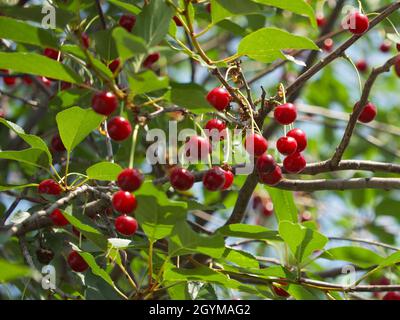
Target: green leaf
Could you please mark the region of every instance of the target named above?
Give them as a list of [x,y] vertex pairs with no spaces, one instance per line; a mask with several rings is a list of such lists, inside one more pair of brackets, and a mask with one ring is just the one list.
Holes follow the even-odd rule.
[[375,211],[376,215],[381,216],[391,216],[395,218],[399,221],[400,221],[400,216],[398,213],[398,209],[400,201],[396,199],[386,198],[385,198],[375,207]]
[[104,117],[96,113],[91,109],[84,109],[77,107],[73,107],[57,113],[56,119],[60,136],[67,151],[70,152],[91,133],[94,129],[98,128]]
[[21,53],[10,53],[0,52],[0,69],[7,69],[16,72],[42,76],[72,83],[82,83],[81,77],[66,65],[54,60],[38,54],[25,52]]
[[378,265],[382,262],[384,258],[373,251],[362,247],[342,246],[344,247],[338,247],[330,249],[324,252],[320,257],[325,259],[332,260],[340,260],[350,262],[360,267],[364,268],[368,268],[373,266]]
[[0,259],[0,283],[6,283],[19,278],[31,276],[32,272],[31,272],[30,268],[26,267],[27,266],[11,263],[2,259]]
[[0,192],[5,191],[11,190],[24,189],[30,187],[37,187],[38,185],[39,184],[32,183],[31,184],[17,185],[6,185],[0,186]]
[[290,11],[297,14],[309,17],[311,23],[312,23],[313,27],[317,27],[316,21],[315,17],[314,12],[311,6],[303,0],[284,0],[286,1],[278,0],[252,0],[255,2],[262,4],[279,8],[285,10]]
[[241,224],[231,224],[222,227],[217,230],[218,233],[224,236],[242,238],[248,239],[263,240],[272,240],[277,241],[281,240],[277,232],[268,229],[262,226],[255,225]]
[[62,109],[69,108],[75,106],[85,106],[90,105],[90,101],[92,96],[92,91],[90,90],[78,88],[71,88],[73,89],[59,91],[56,96],[53,97],[50,101],[50,107],[58,111]]
[[0,151],[0,159],[4,159],[13,160],[35,166],[35,167],[48,168],[49,164],[47,154],[44,153],[42,149],[30,148],[25,150],[17,151]]
[[298,212],[294,200],[293,194],[291,191],[279,190],[281,189],[267,187],[268,192],[270,196],[274,206],[274,210],[276,214],[278,221],[282,221],[286,220],[294,222],[298,222]]
[[58,39],[53,35],[55,34],[43,29],[42,29],[22,21],[16,20],[8,17],[0,16],[0,38],[7,39],[17,42],[34,45],[46,48],[47,47],[58,48]]
[[138,207],[135,212],[136,218],[151,242],[169,236],[177,222],[185,220],[186,216],[185,204],[183,203],[170,200],[168,205],[164,205],[158,197],[147,195],[139,195],[136,196],[138,204]]
[[93,273],[101,278],[111,286],[115,288],[115,285],[109,274],[104,270],[96,263],[95,259],[90,253],[86,252],[79,252],[79,253],[85,261],[86,261],[90,268]]
[[104,251],[106,251],[108,246],[108,242],[107,239],[101,232],[94,228],[82,222],[77,218],[71,214],[65,213],[63,212],[64,217],[68,220],[70,224],[80,231],[84,236],[92,242],[99,248]]
[[23,129],[16,124],[6,120],[6,119],[0,117],[0,123],[4,124],[6,126],[19,136],[19,137],[31,146],[32,148],[39,149],[46,153],[46,154],[48,158],[48,167],[52,162],[52,156],[49,150],[47,145],[40,137],[30,134],[26,134]]
[[311,255],[314,251],[323,249],[328,240],[325,236],[318,232],[314,230],[307,228],[302,225],[298,223],[294,223],[287,221],[281,221],[279,224],[279,233],[282,238],[289,247],[296,259],[299,263],[303,262],[307,257]]
[[135,15],[139,14],[141,12],[140,8],[139,8],[134,5],[124,2],[116,0],[108,0],[108,2],[131,13]]
[[206,90],[201,86],[197,84],[193,83],[182,84],[176,83],[171,83],[171,90],[165,95],[166,99],[179,106],[187,108],[196,113],[202,113],[211,111],[211,106],[205,98],[207,94]]
[[181,220],[176,222],[173,229],[172,234],[169,239],[169,244],[168,249],[171,256],[181,255],[193,253],[201,253],[210,256],[214,258],[220,258],[224,254],[225,248],[224,238],[219,234],[211,236],[205,236],[193,231],[186,221]]
[[138,36],[144,39],[149,47],[157,45],[164,39],[168,32],[170,23],[174,13],[171,7],[164,1],[152,1],[144,7],[142,11],[137,17],[135,28],[133,29],[133,33]]
[[222,258],[226,260],[227,261],[231,262],[240,267],[247,268],[253,268],[257,269],[259,268],[259,264],[255,257],[251,254],[247,252],[244,251],[227,248],[226,248]]
[[118,174],[122,171],[122,167],[119,165],[115,163],[107,162],[101,162],[94,165],[93,165],[86,170],[86,173],[89,179],[107,181],[116,181],[117,179]]
[[169,81],[168,77],[158,77],[153,71],[149,70],[144,72],[128,77],[129,86],[133,95],[137,95],[151,92],[167,88],[169,85]]
[[237,15],[243,16],[244,15],[260,12],[261,10],[261,6],[249,0],[211,0],[211,4],[212,8],[211,13],[212,20],[212,24],[215,24],[227,18],[233,17]]
[[400,263],[400,251],[398,251],[385,258],[379,265],[379,269],[384,268]]
[[238,50],[238,54],[242,56],[246,55],[255,60],[267,63],[272,62],[277,59],[286,59],[286,57],[280,50],[293,49],[306,49],[319,50],[318,46],[311,40],[305,37],[299,36],[277,28],[264,28],[254,32],[243,38],[239,44]]
[[112,35],[114,42],[115,47],[118,53],[119,57],[122,61],[122,63],[132,57],[139,54],[143,54],[147,52],[146,44],[143,39],[130,33],[123,28],[117,27],[112,31]]

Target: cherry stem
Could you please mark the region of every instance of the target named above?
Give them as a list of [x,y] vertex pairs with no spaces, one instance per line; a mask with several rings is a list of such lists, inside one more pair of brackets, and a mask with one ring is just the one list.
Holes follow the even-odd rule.
[[353,61],[349,56],[345,55],[344,58],[352,64],[350,65],[352,65],[356,72],[357,73],[359,86],[360,94],[362,94],[362,83],[360,73],[358,71],[357,67]]
[[134,131],[132,135],[132,142],[130,156],[129,164],[129,168],[132,169],[134,164],[134,157],[136,145],[138,132],[139,128],[139,125],[137,124],[134,129]]

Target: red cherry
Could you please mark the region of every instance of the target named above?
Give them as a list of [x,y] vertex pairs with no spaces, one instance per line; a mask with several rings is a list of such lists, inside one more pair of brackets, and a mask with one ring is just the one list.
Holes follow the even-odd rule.
[[387,293],[386,293],[384,297],[383,296],[382,300],[400,300],[400,292],[389,292]]
[[144,175],[139,171],[141,170],[128,168],[121,171],[117,178],[117,183],[121,190],[132,192],[138,190],[142,184],[144,180]]
[[322,27],[326,25],[327,21],[325,17],[321,14],[318,14],[316,17],[316,19],[318,27]]
[[371,285],[390,285],[390,280],[384,276],[378,279],[379,280],[371,281]]
[[262,198],[259,196],[255,196],[254,195],[253,200],[252,208],[255,209],[259,208],[263,203],[263,198]]
[[81,237],[82,239],[86,239],[84,235],[82,235],[80,231],[75,227],[73,225],[72,230],[72,231],[76,237],[77,236],[79,238]]
[[211,13],[211,5],[212,7],[211,3],[208,3],[206,6],[206,11],[209,13]]
[[160,58],[160,54],[157,52],[155,53],[149,54],[146,58],[143,63],[143,67],[150,69],[154,63],[156,63],[159,59]]
[[275,108],[274,115],[275,120],[279,123],[283,125],[287,125],[292,123],[296,120],[297,116],[297,110],[295,106],[291,103],[286,103]]
[[208,156],[211,151],[211,146],[209,142],[206,138],[198,136],[191,136],[185,145],[186,152],[186,156],[189,160],[193,161],[200,160],[205,160],[209,157]]
[[400,58],[398,57],[397,56],[396,61],[394,65],[395,71],[398,77],[400,77]]
[[396,48],[399,52],[400,50],[400,43],[397,43],[396,46]]
[[332,39],[330,38],[326,39],[325,38],[323,45],[323,50],[327,52],[331,52],[333,48],[334,43]]
[[363,60],[360,60],[356,62],[356,66],[357,70],[363,73],[367,71],[368,69],[368,65],[366,61],[367,60],[361,59]]
[[256,164],[256,168],[259,174],[266,174],[270,173],[275,170],[276,164],[275,160],[272,155],[266,154],[264,154],[258,158]]
[[278,183],[282,180],[282,173],[281,169],[277,164],[272,172],[268,173],[260,173],[260,179],[263,184],[266,184],[272,186],[276,185]]
[[115,227],[118,232],[126,236],[130,236],[134,234],[137,230],[138,228],[138,224],[135,218],[126,215],[122,215],[118,217],[117,217],[115,221]]
[[220,139],[223,140],[226,132],[224,131],[226,128],[226,123],[223,121],[219,119],[210,119],[206,124],[205,129],[209,130],[210,135],[212,132],[212,130],[216,130],[218,131],[220,135]]
[[303,130],[296,128],[291,130],[287,133],[288,138],[289,137],[291,137],[295,139],[297,143],[297,150],[298,152],[302,152],[307,146],[307,139],[306,135]]
[[125,14],[121,16],[119,20],[119,25],[125,29],[129,32],[131,32],[136,22],[136,16],[128,14]]
[[280,296],[281,297],[288,298],[290,295],[287,291],[280,287],[278,287],[274,285],[272,287],[276,295]]
[[312,216],[310,212],[306,211],[307,212],[303,212],[300,216],[300,220],[303,224],[303,222],[311,221],[313,217]]
[[343,28],[348,30],[352,33],[358,35],[360,35],[364,33],[368,30],[369,26],[369,20],[367,16],[357,11],[353,11],[355,12],[350,13],[347,18],[343,26]]
[[306,165],[306,161],[304,157],[298,152],[296,152],[286,157],[283,162],[283,165],[286,171],[290,173],[299,173],[304,169]]
[[117,117],[114,117],[108,122],[107,127],[110,138],[116,141],[122,141],[128,138],[132,132],[132,128],[130,122],[126,119],[120,116],[115,116]]
[[84,32],[82,32],[81,35],[81,40],[82,44],[85,49],[88,49],[90,45],[90,40],[88,35]]
[[182,27],[183,25],[183,24],[180,18],[176,16],[174,16],[173,19],[177,27]]
[[92,101],[92,107],[94,111],[100,114],[107,116],[114,112],[117,109],[118,105],[118,100],[116,96],[111,92],[107,92],[103,91],[102,92],[98,92],[93,96]]
[[55,181],[51,179],[48,179],[41,181],[38,187],[38,192],[41,193],[53,195],[59,195],[62,191],[62,189],[60,185]]
[[175,190],[181,191],[185,191],[190,189],[193,185],[195,181],[195,178],[193,174],[189,171],[183,168],[177,167],[175,167],[172,171],[170,175],[170,182],[172,186]]
[[72,88],[72,84],[68,82],[62,81],[61,84],[61,89],[62,91],[67,90],[71,88]]
[[62,213],[59,209],[55,209],[49,216],[55,226],[63,227],[69,224],[69,222]]
[[297,149],[297,142],[293,137],[287,136],[285,137],[283,137],[279,138],[276,144],[277,149],[281,154],[285,155],[289,155],[294,153]]
[[120,59],[118,58],[114,59],[116,60],[111,61],[111,62],[108,66],[108,68],[112,71],[110,72],[115,73],[119,67],[120,65]]
[[272,216],[273,214],[273,209],[274,207],[272,202],[270,201],[268,201],[268,202],[264,204],[262,208],[262,212],[263,216],[268,217]]
[[61,59],[60,52],[57,50],[51,48],[48,48],[44,49],[44,50],[43,54],[47,57],[54,60],[58,60],[58,59],[60,55],[60,61]]
[[390,51],[391,46],[391,42],[388,40],[384,40],[382,44],[380,46],[380,51],[384,53],[386,53]]
[[29,75],[25,75],[22,77],[22,81],[26,84],[29,85],[33,83],[32,77]]
[[82,272],[86,271],[89,267],[89,266],[79,253],[76,251],[71,251],[68,256],[67,261],[72,270],[76,272]]
[[231,97],[229,93],[225,88],[217,87],[210,91],[207,96],[207,100],[213,107],[219,111],[222,111],[227,108],[231,100]]
[[16,84],[17,78],[15,77],[3,77],[3,81],[5,85],[10,86],[12,86]]
[[43,77],[39,77],[39,79],[45,86],[50,87],[52,83],[50,79],[47,78],[42,76]]
[[255,133],[247,136],[246,137],[245,142],[245,146],[246,150],[250,155],[259,156],[263,155],[267,150],[268,148],[268,142],[262,135]]
[[203,177],[203,184],[206,189],[210,191],[214,191],[221,190],[225,185],[226,180],[225,177],[225,171],[221,168],[216,166],[206,172]]
[[63,143],[59,134],[55,134],[52,138],[51,143],[51,147],[53,151],[58,152],[64,152],[66,149]]
[[112,200],[112,204],[115,210],[121,213],[128,214],[132,212],[136,209],[137,205],[137,202],[135,196],[129,192],[120,190],[115,193],[114,194]]
[[222,190],[226,190],[230,188],[233,183],[234,179],[234,175],[232,171],[228,170],[225,170],[225,184],[223,185]]
[[[364,123],[368,123],[374,120],[377,114],[377,109],[375,105],[369,102],[367,105],[365,105],[358,119],[359,121]],[[356,107],[358,104],[357,102]]]

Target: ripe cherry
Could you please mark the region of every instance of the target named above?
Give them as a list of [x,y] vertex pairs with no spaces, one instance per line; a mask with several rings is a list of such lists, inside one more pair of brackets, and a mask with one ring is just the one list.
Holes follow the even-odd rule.
[[41,83],[48,87],[50,87],[52,84],[51,80],[48,78],[41,76],[43,77],[39,77],[39,81],[41,81]]
[[57,50],[50,48],[45,48],[43,54],[47,57],[54,60],[58,60],[58,59],[60,55],[60,61],[61,59],[60,52]]
[[71,88],[72,88],[72,84],[68,82],[62,81],[61,84],[61,89],[62,91],[67,90]]
[[313,219],[312,214],[308,211],[304,211],[306,212],[301,213],[300,217],[300,221],[303,222],[301,223],[311,221]]
[[[287,291],[282,288],[275,285],[272,286],[272,287],[276,295],[277,295],[284,298],[288,298],[290,295]],[[279,283],[283,285],[287,285],[287,284],[282,282],[283,283]]]
[[263,198],[260,196],[254,196],[253,198],[253,202],[252,207],[253,209],[257,209],[261,207],[263,204]]
[[368,30],[369,26],[369,20],[367,16],[357,11],[353,11],[355,12],[350,13],[347,18],[344,24],[343,23],[343,28],[348,30],[352,33],[358,35],[360,35],[364,33]]
[[126,236],[130,236],[134,234],[137,230],[138,228],[138,224],[135,218],[126,215],[122,215],[118,217],[117,217],[115,221],[115,227],[118,232]]
[[[377,114],[377,109],[375,105],[369,102],[367,105],[365,105],[358,119],[359,121],[364,123],[368,123],[374,120]],[[357,102],[356,107],[358,104]]]
[[331,52],[333,48],[334,43],[332,39],[330,38],[326,39],[325,39],[323,43],[323,50],[327,52]]
[[289,155],[284,159],[283,164],[284,167],[287,172],[292,173],[298,173],[302,171],[305,167],[306,165],[306,161],[304,157],[299,152],[295,152],[294,154]]
[[267,202],[263,204],[261,213],[262,213],[263,216],[268,217],[272,216],[273,214],[273,209],[274,207],[272,201],[267,201]]
[[114,117],[108,122],[107,127],[110,138],[116,141],[122,141],[128,138],[132,132],[132,128],[130,122],[126,119],[120,116],[115,116],[117,117]]
[[316,17],[316,19],[318,27],[322,27],[325,26],[327,21],[325,17],[321,14],[317,14]]
[[210,91],[207,96],[207,100],[213,107],[219,111],[222,111],[227,108],[231,100],[231,97],[229,93],[226,89],[221,87],[217,87]]
[[208,3],[206,6],[206,11],[209,13],[211,13],[211,5],[212,7],[211,3]]
[[266,152],[268,148],[268,142],[262,135],[257,133],[252,133],[254,134],[247,135],[245,141],[245,146],[246,150],[250,155],[259,156],[263,155]]
[[279,123],[283,125],[287,125],[292,123],[296,120],[297,116],[297,110],[295,106],[291,103],[286,103],[275,108],[274,115],[275,120]]
[[65,217],[62,212],[58,209],[56,209],[52,211],[52,212],[49,216],[55,226],[63,227],[69,224],[69,222]]
[[55,181],[51,179],[48,179],[41,181],[38,187],[38,192],[41,193],[53,195],[59,195],[62,191],[62,189],[60,185]]
[[206,172],[203,177],[203,184],[206,189],[210,191],[214,191],[221,190],[225,185],[226,180],[225,175],[225,171],[221,168],[217,166],[216,166]]
[[395,70],[395,72],[399,78],[400,76],[400,58],[398,58],[400,57],[396,58],[396,61],[394,66]]
[[107,116],[114,112],[117,109],[118,105],[118,100],[116,96],[111,92],[101,91],[103,92],[98,92],[93,96],[92,101],[92,107],[94,111],[100,114]]
[[22,80],[25,84],[30,85],[33,83],[32,77],[29,75],[24,75],[22,78]]
[[68,256],[67,261],[72,270],[76,272],[82,272],[86,271],[89,267],[89,266],[79,253],[76,251],[71,251]]
[[256,168],[259,174],[264,174],[270,173],[275,170],[276,164],[275,160],[272,155],[266,154],[261,155],[263,156],[258,157],[256,164]]
[[172,171],[170,175],[170,182],[172,186],[175,190],[184,191],[189,190],[193,185],[195,181],[195,178],[193,174],[189,171],[183,168],[177,167],[175,167]]
[[280,182],[282,179],[282,173],[281,168],[277,165],[276,165],[273,171],[269,173],[261,173],[259,174],[261,182],[268,185],[273,186]]
[[276,145],[277,149],[281,154],[285,155],[289,155],[294,153],[297,149],[297,142],[293,137],[287,136],[285,137],[280,137],[277,141]]
[[140,170],[133,168],[128,168],[121,171],[117,178],[117,183],[121,190],[126,191],[132,192],[138,190],[142,184],[144,180],[144,177]]
[[90,40],[88,35],[84,32],[82,32],[81,35],[81,40],[82,44],[85,49],[88,49],[90,45]]
[[110,62],[110,65],[109,63],[108,67],[112,73],[115,73],[118,69],[120,66],[120,60],[121,59],[117,58]]
[[129,32],[131,32],[136,22],[136,16],[128,14],[125,14],[121,16],[119,20],[119,25],[125,29]]
[[112,204],[115,210],[121,213],[128,214],[132,212],[136,209],[137,205],[137,202],[135,196],[129,192],[120,190],[115,193],[114,194],[112,200]]
[[391,42],[388,40],[384,40],[380,46],[380,50],[381,52],[386,53],[390,51],[391,46]]
[[384,297],[381,299],[386,300],[400,300],[400,292],[389,292],[387,293],[386,293]]
[[355,65],[356,65],[357,70],[363,73],[367,71],[368,69],[368,65],[366,61],[367,60],[362,59],[358,61],[357,61]]
[[397,43],[396,46],[397,51],[400,51],[400,43]]
[[298,152],[302,152],[307,146],[307,138],[305,133],[303,130],[296,128],[294,128],[287,133],[287,137],[291,137],[295,139],[297,143],[297,150]]
[[3,77],[3,81],[5,85],[10,86],[12,86],[16,84],[17,80],[17,78],[15,77],[11,77],[11,76],[9,77]]
[[211,146],[208,139],[198,136],[193,136],[189,138],[189,140],[185,143],[186,157],[191,161],[202,160],[206,160],[208,156],[211,151]]
[[150,69],[154,63],[155,63],[159,60],[160,56],[161,55],[157,52],[155,53],[149,54],[146,58],[143,63],[143,67]]
[[222,190],[226,190],[230,188],[233,183],[234,179],[234,175],[232,171],[228,170],[225,170],[225,184],[223,185]]
[[51,149],[56,152],[64,152],[66,149],[63,143],[59,134],[56,134],[52,137],[51,142]]
[[210,136],[212,132],[212,130],[216,130],[218,131],[220,135],[220,139],[223,140],[226,132],[224,131],[226,128],[226,123],[223,121],[219,119],[210,119],[206,124],[205,129],[209,130]]
[[177,27],[182,27],[183,25],[183,24],[180,18],[176,16],[174,16],[173,19]]

